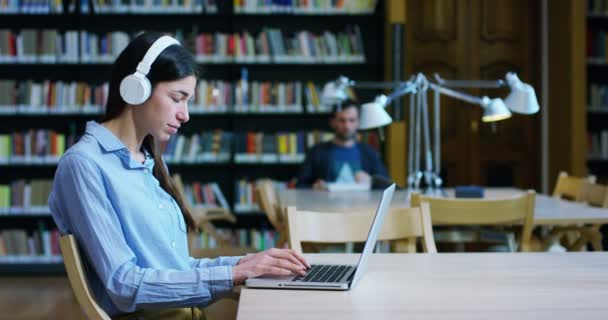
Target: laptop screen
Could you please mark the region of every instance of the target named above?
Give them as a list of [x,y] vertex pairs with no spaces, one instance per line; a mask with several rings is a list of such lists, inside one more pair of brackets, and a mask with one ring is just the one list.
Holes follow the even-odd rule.
[[390,206],[395,188],[394,182],[391,186],[384,190],[380,203],[378,207],[372,224],[362,253],[357,264],[357,268],[353,277],[351,288],[355,285],[367,269],[367,264],[369,257],[373,252],[380,231],[381,231],[384,220]]

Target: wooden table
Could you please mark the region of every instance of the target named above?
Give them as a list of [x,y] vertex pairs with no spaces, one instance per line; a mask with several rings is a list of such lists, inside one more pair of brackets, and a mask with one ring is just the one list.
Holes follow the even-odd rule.
[[[356,210],[365,210],[374,211],[379,203],[382,192],[378,191],[333,192],[299,189],[288,189],[279,192],[279,200],[282,207],[294,206],[302,210],[336,212],[342,212]],[[542,194],[536,194],[534,224],[549,226],[579,224],[608,224],[608,209],[592,207],[585,204],[558,199]],[[512,188],[486,188],[485,193],[485,198],[507,198],[519,195],[525,191]],[[391,205],[393,207],[409,207],[409,197],[406,191],[398,190],[394,195]],[[447,189],[448,196],[453,196],[453,190]]]
[[[368,271],[356,287],[346,292],[333,292],[293,290],[242,289],[237,319],[375,319],[543,319],[608,319],[608,253],[592,252],[571,253],[486,253],[446,254],[374,254],[371,258]],[[309,262],[324,263],[354,263],[359,255],[347,254],[318,254],[306,256]]]

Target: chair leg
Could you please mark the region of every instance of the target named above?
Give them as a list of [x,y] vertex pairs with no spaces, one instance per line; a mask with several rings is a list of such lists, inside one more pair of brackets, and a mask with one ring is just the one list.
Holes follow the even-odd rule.
[[594,225],[584,230],[585,236],[587,237],[588,241],[591,245],[595,251],[603,251],[602,236],[602,232],[601,234],[600,229],[601,225]]

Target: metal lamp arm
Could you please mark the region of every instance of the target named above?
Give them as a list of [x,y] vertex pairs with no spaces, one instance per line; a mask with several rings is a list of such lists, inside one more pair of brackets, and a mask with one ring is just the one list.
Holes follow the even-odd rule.
[[397,87],[395,86],[399,86],[409,83],[407,82],[398,82],[394,83],[392,82],[355,82],[355,83],[351,85],[351,87],[365,89],[389,89]]
[[506,86],[506,82],[502,79],[494,80],[446,80],[442,78],[436,73],[434,75],[435,79],[439,85],[447,87],[460,88],[498,88]]
[[417,91],[417,85],[414,83],[410,82],[406,82],[406,83],[388,96],[386,101],[386,105],[390,104],[392,101],[402,96],[412,93],[416,93]]
[[445,95],[467,102],[472,103],[470,104],[482,105],[482,99],[478,97],[468,94],[451,89],[432,83],[429,83],[430,88],[435,91],[437,91],[442,94]]

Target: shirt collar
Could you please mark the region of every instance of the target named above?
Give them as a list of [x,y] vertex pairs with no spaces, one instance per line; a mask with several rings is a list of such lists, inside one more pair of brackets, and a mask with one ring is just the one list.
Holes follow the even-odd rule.
[[102,146],[104,150],[108,152],[112,152],[123,149],[128,149],[114,134],[100,124],[94,121],[89,121],[86,125],[86,133],[92,135],[98,142]]
[[119,157],[126,167],[133,169],[138,168],[148,168],[151,172],[155,163],[151,154],[146,150],[144,150],[145,160],[143,164],[138,162],[131,158],[130,153],[128,149],[121,140],[116,137],[112,132],[100,124],[94,121],[88,121],[86,128],[86,133],[92,135],[98,142],[106,152],[118,152]]

